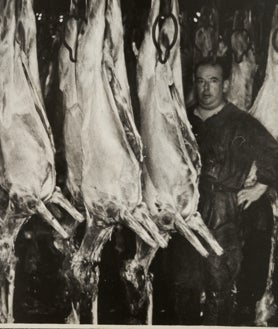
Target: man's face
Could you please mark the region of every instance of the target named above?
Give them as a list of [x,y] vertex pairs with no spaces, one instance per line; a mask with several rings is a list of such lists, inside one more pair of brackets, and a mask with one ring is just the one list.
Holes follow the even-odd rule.
[[196,88],[199,104],[203,109],[208,110],[213,110],[224,102],[224,95],[223,93],[227,91],[228,85],[228,81],[223,81],[223,75],[222,68],[218,65],[214,65],[207,64],[199,66],[196,72],[195,81]]

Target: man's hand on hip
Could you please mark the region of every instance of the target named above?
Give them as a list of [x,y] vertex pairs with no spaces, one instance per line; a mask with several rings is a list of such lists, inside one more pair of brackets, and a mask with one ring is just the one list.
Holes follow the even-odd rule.
[[265,192],[266,191],[268,186],[260,183],[256,183],[255,185],[247,188],[245,188],[238,192],[237,196],[238,198],[238,204],[239,206],[242,205],[242,209],[244,210],[248,208],[253,202],[258,200]]

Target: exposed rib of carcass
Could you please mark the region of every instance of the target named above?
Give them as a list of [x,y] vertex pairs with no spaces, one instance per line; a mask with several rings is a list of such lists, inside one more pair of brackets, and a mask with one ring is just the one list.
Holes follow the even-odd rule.
[[[14,242],[23,223],[34,214],[38,214],[48,222],[65,240],[70,236],[62,227],[46,207],[47,202],[58,204],[70,212],[77,220],[82,221],[83,217],[74,209],[55,186],[54,148],[51,133],[40,96],[40,86],[36,84],[36,67],[35,50],[25,54],[26,46],[31,44],[35,47],[34,39],[35,27],[30,25],[30,35],[20,28],[22,22],[29,24],[35,24],[35,20],[24,17],[29,15],[33,17],[31,1],[21,1],[10,0],[0,2],[0,30],[1,34],[0,51],[1,55],[0,68],[1,72],[0,83],[1,102],[0,127],[1,160],[0,165],[0,192],[1,196],[0,221],[1,244],[0,249],[0,284],[1,288],[0,309],[0,322],[13,322],[13,302],[15,267],[16,261],[14,253]],[[16,19],[17,11],[18,22]]]
[[[97,323],[97,307],[98,264],[103,246],[110,237],[112,233],[114,225],[119,222],[129,227],[147,243],[154,247],[158,244],[165,247],[166,242],[159,233],[157,228],[148,215],[146,207],[142,202],[141,181],[141,173],[142,151],[141,139],[134,125],[124,60],[123,45],[123,30],[119,0],[89,0],[87,4],[87,22],[82,25],[83,34],[78,37],[78,45],[77,60],[75,64],[70,62],[66,49],[60,54],[61,66],[63,75],[60,86],[63,91],[65,99],[65,143],[68,168],[67,184],[76,202],[84,204],[87,211],[87,223],[85,235],[79,249],[73,256],[72,265],[73,276],[79,283],[82,290],[92,297],[92,322]],[[74,43],[76,39],[76,21],[68,21],[68,39],[74,50]],[[75,313],[78,306],[78,300],[74,305]],[[74,318],[70,316],[69,322]]]
[[[278,73],[278,5],[276,5],[274,11],[269,41],[268,55],[265,79],[254,103],[250,110],[250,114],[259,120],[278,141],[278,129],[277,125],[278,119],[278,113],[277,108],[278,104],[277,99],[278,87],[277,89]],[[277,308],[272,294],[273,276],[273,271],[275,264],[275,257],[274,252],[276,248],[277,232],[278,208],[277,193],[275,192],[272,197],[272,205],[274,222],[273,225],[273,230],[271,242],[271,250],[269,264],[269,268],[267,280],[266,289],[261,300],[258,301],[256,305],[256,324],[261,325],[267,325],[268,320],[273,316]]]
[[233,24],[233,29],[231,39],[231,43],[233,55],[233,59],[230,80],[230,86],[227,99],[241,109],[247,111],[252,104],[253,85],[255,74],[257,70],[257,66],[255,57],[254,48],[252,24],[251,10],[242,12],[236,11],[234,15]]
[[[138,59],[138,92],[141,110],[141,134],[144,147],[144,166],[143,177],[144,183],[143,196],[146,203],[154,220],[168,238],[171,230],[175,229],[193,244],[192,245],[204,256],[209,256],[207,251],[192,231],[197,231],[217,254],[221,255],[222,249],[213,238],[203,222],[197,210],[197,206],[199,198],[198,185],[198,179],[200,171],[200,159],[196,142],[186,115],[182,94],[181,61],[180,63],[179,39],[171,51],[168,61],[163,65],[158,59],[158,52],[153,42],[152,35],[155,21],[159,14],[160,0],[152,0],[148,24],[144,39],[140,48]],[[147,323],[151,324],[151,306],[152,302],[151,285],[148,269],[158,247],[154,248],[145,245],[143,241],[137,240],[137,252],[134,259],[127,262],[121,273],[126,282],[129,301],[134,316],[144,305],[148,304]],[[172,41],[175,34],[175,25],[171,16],[166,16],[161,29],[156,34],[157,39],[162,41],[160,45],[162,51],[165,55],[165,49]],[[174,17],[178,17],[177,1],[173,1],[171,6]]]

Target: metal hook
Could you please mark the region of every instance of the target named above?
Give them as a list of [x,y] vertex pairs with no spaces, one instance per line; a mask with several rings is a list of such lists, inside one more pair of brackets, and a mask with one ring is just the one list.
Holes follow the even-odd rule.
[[[74,53],[72,47],[67,43],[65,37],[66,27],[68,22],[70,18],[72,18],[78,22],[80,19],[81,21],[80,26],[79,26],[77,35],[78,33],[79,35],[81,24],[83,22],[87,23],[87,21],[85,17],[81,18],[76,15],[75,15],[71,14],[73,15],[68,15],[64,21],[62,37],[62,42],[65,47],[69,52],[69,57],[72,62],[76,63],[77,61],[78,46],[78,42],[76,42]],[[75,52],[75,56],[74,58],[74,54]]]
[[[178,23],[177,19],[173,13],[171,13],[167,16],[166,16],[159,14],[156,18],[153,25],[152,30],[152,36],[154,44],[158,52],[159,57],[159,61],[163,64],[164,64],[168,61],[170,54],[171,49],[172,49],[176,42],[178,37]],[[174,35],[172,40],[166,48],[166,50],[163,59],[163,52],[160,45],[159,41],[161,40],[161,30],[159,33],[158,41],[156,38],[156,31],[158,24],[159,26],[160,21],[164,21],[169,18],[172,19],[174,26]]]

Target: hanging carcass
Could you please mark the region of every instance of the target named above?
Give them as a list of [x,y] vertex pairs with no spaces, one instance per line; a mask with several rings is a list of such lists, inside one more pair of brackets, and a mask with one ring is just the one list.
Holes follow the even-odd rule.
[[[222,254],[222,249],[210,234],[197,211],[197,206],[199,198],[198,183],[200,171],[200,159],[196,142],[186,115],[183,99],[180,55],[179,46],[179,33],[177,1],[152,0],[146,31],[139,51],[137,69],[138,89],[141,111],[141,134],[144,148],[143,197],[154,220],[168,239],[171,231],[176,230],[187,239],[204,256],[208,256],[208,253],[192,230],[197,231],[218,255]],[[157,249],[147,245],[138,238],[135,258],[127,262],[122,271],[122,276],[126,283],[128,297],[133,315],[138,315],[147,305],[147,323],[152,324],[152,289],[151,280],[148,270]]]
[[[142,202],[141,183],[142,143],[134,123],[124,60],[123,43],[123,31],[120,6],[119,0],[91,0],[87,2],[85,20],[81,25],[78,34],[78,21],[72,17],[67,23],[66,46],[61,48],[60,57],[60,85],[64,98],[65,122],[64,128],[65,150],[68,170],[67,185],[76,203],[84,206],[87,212],[87,224],[85,234],[80,247],[77,252],[73,255],[72,266],[73,277],[78,281],[83,293],[91,296],[92,308],[92,322],[97,324],[97,290],[99,271],[97,266],[100,258],[102,248],[111,235],[115,224],[121,223],[127,226],[137,234],[148,244],[155,248],[158,243],[161,247],[166,247],[166,242],[159,233],[157,228],[148,215],[147,208]],[[78,321],[78,299],[73,304],[73,311],[68,321]],[[76,56],[70,60],[68,50]]]
[[201,8],[200,17],[197,24],[194,39],[194,64],[198,63],[203,60],[209,58],[215,58],[217,55],[219,36],[219,23],[218,12],[216,8],[212,6],[204,6]]
[[[231,37],[231,47],[233,56],[231,72],[229,80],[229,90],[227,94],[227,100],[234,104],[244,111],[248,111],[252,104],[253,86],[255,76],[257,69],[255,54],[255,50],[253,38],[252,14],[251,10],[239,11],[237,10],[234,15],[233,20],[233,27]],[[253,185],[256,181],[256,166],[254,162],[245,183],[245,187]]]
[[[206,5],[201,8],[200,14],[194,34],[193,64],[194,67],[199,63],[210,59],[223,58],[225,57],[228,48],[222,36],[220,36],[219,29],[219,17],[217,8],[213,5]],[[195,106],[196,102],[196,98],[195,91],[192,84],[191,88],[191,92],[185,95],[185,102],[187,107]],[[193,75],[192,77],[192,83],[193,81]]]
[[23,223],[34,214],[38,214],[43,218],[66,240],[69,236],[46,207],[46,204],[53,203],[65,208],[76,220],[83,221],[82,215],[76,211],[64,197],[55,185],[54,148],[50,128],[44,110],[38,81],[35,45],[36,37],[35,21],[31,0],[9,0],[0,2],[0,25],[1,37],[0,48],[1,56],[0,67],[1,71],[0,86],[1,95],[0,136],[1,151],[0,180],[1,205],[0,210],[0,230],[1,234],[0,251],[0,283],[1,289],[0,322],[13,322],[13,298],[15,269],[16,259],[14,255],[14,242]]
[[278,77],[277,73],[278,69],[278,57],[277,53],[278,49],[278,12],[276,6],[275,9],[272,23],[272,27],[269,42],[268,55],[266,71],[265,75],[265,79],[261,88],[249,112],[252,115],[262,123],[274,137],[274,138],[278,139],[278,132],[277,125],[278,117],[276,96],[278,87],[277,86],[277,81]]
[[241,109],[247,111],[251,107],[252,103],[253,86],[255,74],[257,70],[253,37],[252,15],[250,10],[246,10],[242,12],[238,11],[235,12],[233,20],[233,28],[231,36],[231,45],[233,56],[232,67],[231,71],[229,93],[228,91],[227,99]]
[[[277,87],[278,73],[278,5],[276,5],[273,13],[272,24],[269,41],[267,64],[264,82],[257,96],[253,105],[249,111],[249,113],[259,120],[268,130],[277,141],[278,139],[278,134],[277,123],[278,119],[277,110],[278,105],[276,96],[278,91]],[[277,192],[271,191],[270,195],[271,197],[273,213],[273,229],[271,241],[271,249],[269,261],[269,268],[265,291],[261,299],[256,303],[256,317],[255,321],[256,325],[267,326],[269,320],[275,313],[277,309],[272,291],[273,283],[273,275],[275,263],[275,255],[277,240],[277,229],[278,203]]]

